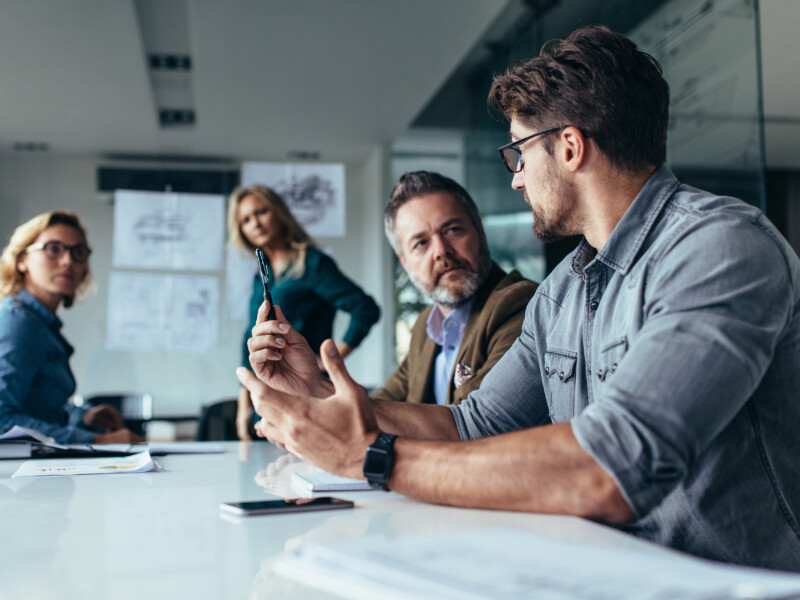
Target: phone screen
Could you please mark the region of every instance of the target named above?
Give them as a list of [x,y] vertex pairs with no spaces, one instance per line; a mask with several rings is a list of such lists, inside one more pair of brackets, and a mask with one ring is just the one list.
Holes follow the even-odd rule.
[[313,498],[281,499],[275,500],[222,503],[219,508],[231,513],[242,516],[272,514],[353,508],[354,502],[331,497],[317,497]]

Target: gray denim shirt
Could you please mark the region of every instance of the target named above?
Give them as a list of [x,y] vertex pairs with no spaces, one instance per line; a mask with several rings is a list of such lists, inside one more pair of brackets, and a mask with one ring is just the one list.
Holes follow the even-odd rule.
[[570,422],[580,446],[613,476],[638,519],[624,530],[644,538],[704,557],[734,563],[797,571],[800,567],[800,260],[759,210],[732,198],[720,197],[680,184],[666,167],[659,168],[645,185],[598,254],[584,241],[545,279],[528,306],[521,336],[463,404],[451,407],[462,439],[472,439],[544,424]]

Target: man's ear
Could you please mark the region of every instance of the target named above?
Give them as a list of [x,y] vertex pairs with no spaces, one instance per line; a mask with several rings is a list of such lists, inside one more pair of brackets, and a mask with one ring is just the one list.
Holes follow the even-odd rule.
[[403,255],[399,253],[395,253],[397,257],[404,269],[406,268],[405,261]]
[[588,141],[580,130],[575,127],[569,126],[562,130],[560,135],[561,141],[560,157],[565,167],[572,172],[579,170],[584,164],[587,158],[588,146]]

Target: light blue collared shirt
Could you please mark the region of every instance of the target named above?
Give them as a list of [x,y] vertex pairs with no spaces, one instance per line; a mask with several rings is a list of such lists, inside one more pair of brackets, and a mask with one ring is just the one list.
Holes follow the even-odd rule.
[[464,304],[454,310],[445,318],[437,304],[431,312],[427,321],[427,334],[441,349],[435,359],[434,372],[434,392],[437,404],[444,406],[447,402],[448,390],[454,367],[469,315],[474,301],[474,296]]

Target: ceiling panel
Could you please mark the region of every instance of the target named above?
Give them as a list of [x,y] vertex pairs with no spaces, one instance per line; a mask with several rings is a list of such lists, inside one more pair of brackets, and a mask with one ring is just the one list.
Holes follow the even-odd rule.
[[403,131],[505,5],[507,0],[405,0],[398,2],[367,0],[225,0],[187,0],[187,18],[193,66],[192,81],[198,123],[192,127],[159,129],[133,0],[73,0],[69,2],[2,0],[0,24],[0,152],[8,152],[15,141],[47,142],[54,152],[206,155],[281,160],[291,151],[319,151],[323,160],[361,160],[374,145],[387,142]]

